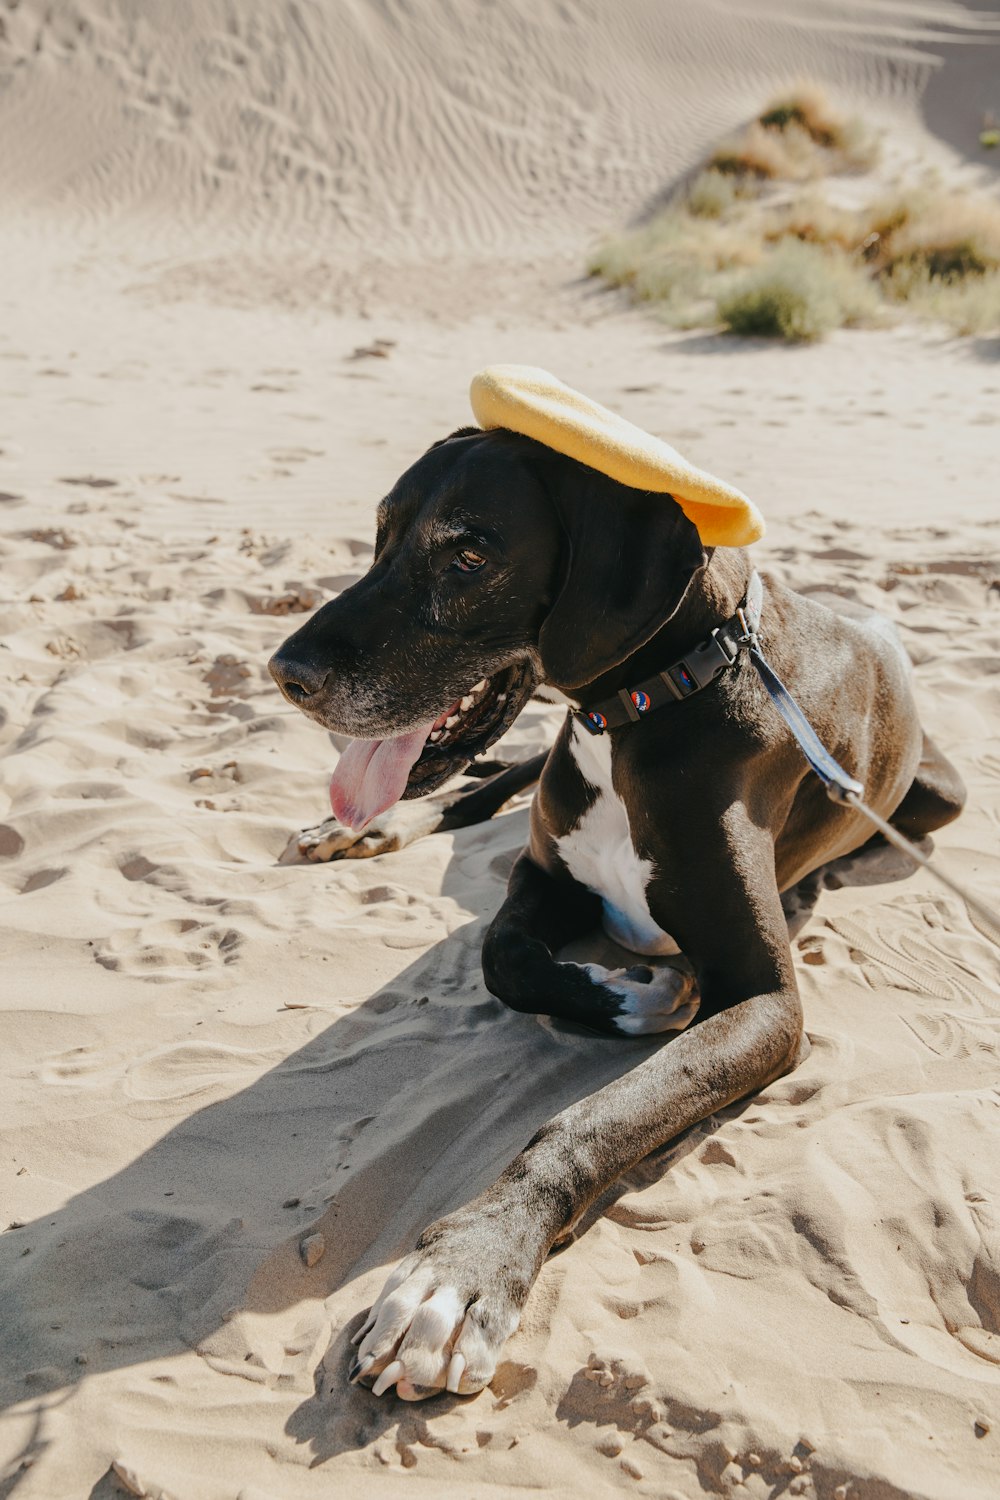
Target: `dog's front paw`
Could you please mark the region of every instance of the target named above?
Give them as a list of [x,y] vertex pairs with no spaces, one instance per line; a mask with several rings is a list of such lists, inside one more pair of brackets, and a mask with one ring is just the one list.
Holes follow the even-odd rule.
[[420,1400],[446,1390],[458,1394],[478,1393],[493,1377],[503,1345],[516,1329],[539,1258],[526,1249],[522,1255],[499,1220],[467,1210],[433,1224],[419,1239],[417,1250],[403,1260],[388,1279],[353,1342],[360,1345],[348,1379],[366,1385],[378,1396],[393,1387],[404,1400]]
[[424,802],[414,801],[396,804],[360,830],[351,830],[333,817],[292,837],[281,859],[281,863],[318,862],[356,858],[366,858],[395,851],[434,831],[439,827],[448,804],[439,799]]
[[282,863],[294,863],[304,860],[311,862],[324,862],[351,857],[366,857],[385,852],[397,847],[377,825],[379,820],[360,831],[354,831],[332,817],[318,825],[306,829],[292,838],[282,857]]

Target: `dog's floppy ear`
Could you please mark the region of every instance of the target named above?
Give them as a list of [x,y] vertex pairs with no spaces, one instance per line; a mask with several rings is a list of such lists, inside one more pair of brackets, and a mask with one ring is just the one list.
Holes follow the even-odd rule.
[[709,560],[697,530],[670,495],[633,489],[573,460],[554,454],[543,463],[543,481],[565,533],[565,563],[561,589],[540,631],[539,650],[547,681],[570,690],[594,681],[644,643],[676,612],[692,579]]

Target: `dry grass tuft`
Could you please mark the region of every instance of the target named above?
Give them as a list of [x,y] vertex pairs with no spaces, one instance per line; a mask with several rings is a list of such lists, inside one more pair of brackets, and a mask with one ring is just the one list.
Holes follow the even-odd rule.
[[840,169],[868,170],[874,165],[877,154],[876,140],[859,119],[844,116],[832,106],[827,96],[817,85],[803,85],[793,93],[774,100],[758,117],[758,124],[768,130],[786,133],[791,129],[804,132],[814,146],[839,158]]
[[798,341],[813,341],[838,327],[871,324],[879,320],[878,299],[867,277],[857,268],[823,248],[790,239],[781,244],[766,260],[720,295],[717,302],[718,318],[725,329],[738,334],[774,337]]
[[838,142],[843,125],[841,117],[832,111],[826,95],[815,86],[807,85],[793,95],[775,99],[758,117],[761,125],[770,129],[785,130],[791,123],[804,128],[816,144],[826,147],[833,147]]
[[780,337],[789,340],[815,340],[839,325],[838,308],[822,259],[804,245],[788,243],[718,300],[718,314],[723,327],[734,333],[746,336]]
[[803,180],[817,171],[815,149],[807,133],[796,126],[779,132],[767,130],[758,122],[754,122],[739,135],[724,143],[713,154],[709,163],[710,171],[734,177],[754,179],[759,182],[772,179]]
[[1000,206],[984,199],[951,195],[919,201],[901,213],[900,221],[883,231],[877,257],[884,269],[892,270],[905,265],[925,272],[930,276],[950,280],[1000,271]]
[[918,316],[947,321],[960,333],[981,333],[1000,326],[1000,205],[986,198],[920,188],[850,209],[826,196],[822,180],[852,172],[873,159],[872,137],[860,123],[839,117],[820,91],[803,89],[770,105],[741,135],[718,149],[706,165],[647,226],[604,243],[591,259],[589,271],[652,306],[673,327],[721,326],[734,332],[812,340],[837,327],[882,323],[902,304]]
[[696,217],[719,218],[734,206],[740,195],[739,185],[731,175],[726,175],[717,169],[708,169],[698,174],[686,191],[685,204],[688,212]]
[[714,172],[759,182],[778,180],[801,181],[837,172],[870,170],[878,156],[875,138],[859,120],[843,116],[831,106],[825,94],[816,87],[805,87],[784,98],[777,99],[739,134],[718,147],[708,165]]

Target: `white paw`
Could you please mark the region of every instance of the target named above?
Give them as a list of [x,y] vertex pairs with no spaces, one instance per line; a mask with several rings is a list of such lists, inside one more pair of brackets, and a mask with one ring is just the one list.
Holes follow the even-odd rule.
[[597,963],[579,964],[593,980],[619,1000],[619,1011],[612,1019],[616,1028],[625,1035],[638,1035],[684,1029],[696,1013],[699,1001],[697,989],[693,976],[683,970],[667,966],[653,966],[642,963],[627,968],[609,969]]
[[377,1397],[394,1386],[398,1396],[409,1401],[421,1400],[445,1390],[459,1395],[481,1391],[493,1377],[504,1344],[518,1326],[521,1311],[478,1266],[450,1277],[427,1252],[417,1251],[404,1259],[390,1276],[352,1342],[360,1346],[347,1378],[368,1386]]
[[396,804],[359,831],[351,829],[332,818],[293,837],[282,857],[282,863],[294,863],[302,859],[312,862],[323,862],[347,858],[365,858],[395,851],[436,830],[440,825],[447,805],[438,798],[424,802],[417,800]]

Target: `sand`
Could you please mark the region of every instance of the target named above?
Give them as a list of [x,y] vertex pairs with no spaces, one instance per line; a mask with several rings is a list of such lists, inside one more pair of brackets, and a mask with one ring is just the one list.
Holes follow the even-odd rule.
[[[345,1387],[349,1335],[389,1268],[427,1222],[478,1192],[555,1110],[635,1065],[651,1044],[610,1042],[506,1011],[483,987],[478,948],[527,829],[527,798],[490,823],[374,860],[318,866],[279,862],[293,832],[322,818],[335,748],[276,694],[264,663],[296,619],[361,576],[371,552],[374,504],[425,445],[468,419],[468,376],[495,359],[538,363],[656,432],[754,497],[771,522],[757,561],[798,587],[832,586],[893,616],[913,657],[924,723],[969,780],[970,810],[933,841],[941,867],[998,900],[1000,809],[1000,367],[996,340],[951,340],[932,328],[843,334],[805,350],[670,333],[578,280],[591,236],[637,214],[778,86],[808,71],[886,125],[893,148],[971,179],[973,125],[990,100],[997,16],[961,5],[563,3],[139,4],[8,2],[0,8],[0,553],[0,924],[2,928],[0,1135],[0,1492],[26,1500],[102,1500],[129,1494],[190,1500],[546,1494],[988,1500],[1000,1473],[1000,952],[954,899],[889,851],[843,860],[796,894],[790,920],[812,1054],[796,1074],[709,1120],[617,1184],[542,1273],[494,1381],[479,1397],[410,1405]],[[533,703],[504,745],[526,755],[552,738],[560,711]]]

